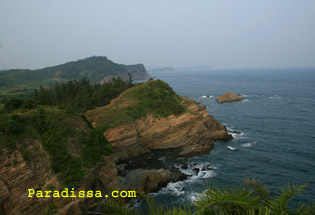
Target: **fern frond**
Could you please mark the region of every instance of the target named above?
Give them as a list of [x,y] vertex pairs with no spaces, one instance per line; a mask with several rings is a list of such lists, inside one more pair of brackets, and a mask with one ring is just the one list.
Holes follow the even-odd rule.
[[244,187],[230,188],[226,187],[222,189],[218,188],[217,184],[210,183],[208,189],[205,194],[202,194],[199,198],[194,204],[196,208],[196,214],[203,214],[205,211],[209,211],[209,213],[218,212],[221,214],[225,214],[231,212],[235,214],[243,214],[244,211],[258,209],[262,204],[260,201],[260,197],[256,195],[252,192],[250,192]]
[[136,211],[129,208],[125,205],[120,203],[120,202],[113,200],[109,200],[105,202],[100,203],[103,210],[103,212],[113,215],[137,215],[138,213]]
[[274,213],[291,213],[289,209],[288,208],[288,202],[295,198],[296,196],[306,189],[306,184],[299,185],[299,187],[297,184],[293,184],[291,185],[289,184],[284,187],[286,188],[282,188],[280,192],[276,193],[279,194],[271,200],[270,201],[268,204],[271,209],[272,209]]
[[247,188],[250,189],[250,188],[257,193],[257,195],[261,197],[264,201],[268,201],[269,199],[270,190],[269,187],[263,186],[262,182],[260,180],[256,179],[251,179],[245,175],[244,178],[244,183]]

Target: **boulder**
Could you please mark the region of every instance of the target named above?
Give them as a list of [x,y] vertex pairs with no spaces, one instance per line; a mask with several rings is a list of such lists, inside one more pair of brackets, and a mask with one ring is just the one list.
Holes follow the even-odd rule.
[[125,176],[123,184],[123,187],[128,190],[135,189],[141,191],[149,192],[153,192],[157,191],[162,187],[166,186],[172,179],[171,173],[169,170],[161,169],[153,169],[149,170],[145,169],[137,169],[130,172]]

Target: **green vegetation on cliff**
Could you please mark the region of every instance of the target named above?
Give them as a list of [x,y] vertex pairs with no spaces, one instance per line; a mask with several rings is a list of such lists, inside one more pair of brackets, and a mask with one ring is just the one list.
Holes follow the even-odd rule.
[[[181,103],[183,99],[176,94],[170,86],[164,82],[159,80],[140,83],[135,86],[120,79],[113,79],[111,83],[97,84],[92,84],[86,79],[81,79],[58,84],[50,88],[41,87],[33,93],[32,98],[23,100],[15,99],[10,100],[0,112],[0,151],[7,150],[18,150],[28,164],[39,161],[41,157],[48,157],[51,172],[57,175],[62,185],[70,187],[76,187],[84,175],[106,155],[112,152],[112,148],[103,134],[103,129],[113,127],[151,114],[157,117],[166,117],[172,114],[178,115],[187,110]],[[98,127],[93,128],[82,113],[89,109],[108,104],[114,98],[121,94],[120,98],[116,100],[107,106],[98,108],[87,112],[87,116],[97,116]]]
[[84,118],[76,114],[70,114],[63,110],[56,107],[39,105],[31,101],[23,101],[15,100],[8,103],[0,114],[0,150],[3,154],[3,150],[18,150],[29,165],[45,157],[47,152],[51,171],[56,174],[62,186],[72,187],[76,187],[84,175],[87,174],[88,170],[101,160],[107,154],[112,153],[112,148],[104,136],[101,130],[92,128]]
[[182,104],[182,98],[176,94],[174,90],[166,83],[160,80],[152,80],[146,82],[140,83],[124,92],[118,99],[107,106],[93,110],[87,112],[86,115],[89,120],[95,122],[97,126],[104,126],[107,128],[112,128],[124,123],[127,123],[146,116],[147,114],[151,114],[156,117],[166,117],[172,114],[178,115],[186,111],[186,109]]
[[49,88],[45,88],[40,86],[39,90],[35,90],[32,99],[36,102],[41,104],[50,105],[57,105],[62,108],[64,108],[72,112],[84,112],[90,109],[108,104],[112,99],[118,96],[129,87],[133,86],[131,82],[128,83],[119,78],[113,78],[111,82],[102,84],[93,84],[85,78],[79,80],[69,81],[65,83],[58,83],[53,87]]

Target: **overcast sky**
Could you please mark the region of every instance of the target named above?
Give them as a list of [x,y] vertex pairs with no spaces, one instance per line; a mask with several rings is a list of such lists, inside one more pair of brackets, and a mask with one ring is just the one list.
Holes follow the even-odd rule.
[[19,68],[28,68],[32,69],[55,65],[91,56],[105,56],[116,62],[126,64],[142,63],[146,66],[186,66],[207,65],[217,68],[270,67],[315,67],[315,0],[309,0],[172,0],[84,0],[0,0],[0,69]]

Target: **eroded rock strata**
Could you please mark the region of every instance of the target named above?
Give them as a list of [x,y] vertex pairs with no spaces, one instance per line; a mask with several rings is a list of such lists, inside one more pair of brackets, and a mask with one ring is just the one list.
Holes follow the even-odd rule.
[[[28,163],[24,160],[18,151],[3,151],[0,157],[0,214],[14,215],[19,214],[46,214],[53,205],[58,209],[58,214],[80,214],[88,210],[91,205],[100,200],[96,198],[46,198],[28,197],[28,189],[34,189],[43,191],[53,189],[58,190],[59,184],[56,175],[52,174],[49,168],[49,161],[43,153],[35,159]],[[112,189],[116,189],[119,188],[119,182],[117,176],[118,172],[112,160],[107,159],[93,168],[89,173],[82,181],[80,185],[76,190],[98,190],[104,193],[110,193]],[[36,140],[34,140],[34,146],[40,148],[40,143]],[[75,193],[78,197],[78,192]]]
[[151,115],[149,115],[145,118],[139,119],[130,123],[121,125],[115,128],[107,130],[104,134],[114,148],[115,150],[112,156],[115,162],[121,162],[130,160],[151,150],[158,149],[163,149],[180,148],[181,150],[178,156],[189,157],[206,154],[213,148],[213,142],[218,140],[225,141],[232,138],[218,120],[209,115],[205,107],[202,107],[192,103],[187,106],[188,110],[187,112],[178,116],[172,115],[166,118],[155,118]]

